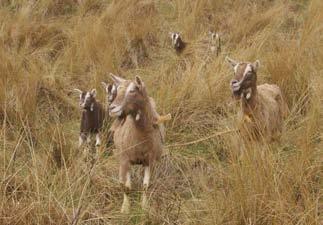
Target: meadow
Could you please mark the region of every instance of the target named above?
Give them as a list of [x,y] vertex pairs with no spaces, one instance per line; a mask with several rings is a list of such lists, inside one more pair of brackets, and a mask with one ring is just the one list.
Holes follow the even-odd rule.
[[[164,1],[154,0],[0,0],[0,225],[83,224],[154,224],[289,225],[318,225],[323,223],[323,22],[323,0],[176,0]],[[95,154],[90,148],[78,149],[80,112],[77,95],[72,91],[75,87],[86,91],[96,87],[99,101],[106,104],[105,92],[101,85],[101,81],[112,82],[107,75],[111,72],[132,80],[137,74],[143,79],[150,95],[155,99],[159,114],[172,113],[172,120],[165,123],[167,133],[164,156],[155,166],[152,176],[149,199],[150,207],[148,211],[140,209],[140,200],[142,169],[137,166],[132,172],[134,179],[133,203],[129,215],[121,215],[122,191],[118,181],[118,162],[112,153],[113,147],[102,145]],[[258,72],[258,83],[274,83],[280,86],[290,109],[290,113],[284,123],[285,128],[281,140],[271,143],[244,140],[236,130],[236,115],[240,105],[233,100],[229,84],[234,72],[225,61],[226,55],[241,61],[260,61],[261,65]],[[222,44],[221,53],[217,56],[209,51],[208,33],[211,29],[220,33]],[[182,54],[177,54],[172,47],[169,34],[173,31],[179,31],[188,45]]]

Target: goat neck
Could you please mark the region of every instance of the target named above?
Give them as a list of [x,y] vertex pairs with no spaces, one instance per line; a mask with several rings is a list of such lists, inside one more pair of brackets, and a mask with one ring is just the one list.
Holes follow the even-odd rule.
[[153,109],[148,96],[146,96],[144,103],[145,104],[140,105],[137,110],[131,113],[132,117],[133,116],[136,126],[144,130],[150,130],[153,128],[154,122],[154,116]]
[[244,93],[242,93],[241,101],[241,105],[242,111],[245,115],[247,115],[251,117],[254,113],[254,109],[255,110],[257,106],[258,96],[257,91],[257,87],[252,87],[251,90],[251,96],[247,99]]

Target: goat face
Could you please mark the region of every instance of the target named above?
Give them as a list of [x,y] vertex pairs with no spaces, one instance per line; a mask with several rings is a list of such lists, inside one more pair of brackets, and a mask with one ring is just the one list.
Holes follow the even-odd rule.
[[124,80],[120,83],[117,84],[117,89],[115,98],[109,107],[109,115],[112,117],[118,117],[122,115],[127,115],[131,114],[136,115],[144,103],[145,99],[145,89],[144,84],[138,76],[136,76],[135,81],[125,80]]
[[88,110],[93,111],[94,109],[94,105],[96,101],[95,99],[96,95],[96,89],[91,90],[93,91],[87,92],[81,91],[77,89],[74,90],[76,90],[81,93],[80,94],[79,106],[84,110]]
[[101,82],[105,89],[107,96],[107,101],[109,105],[113,102],[116,97],[117,93],[117,85],[115,84],[106,84],[105,82]]
[[211,42],[212,42],[216,41],[219,37],[218,33],[217,33],[213,31],[209,31],[209,34]]
[[178,51],[182,50],[185,46],[185,44],[182,40],[179,33],[175,32],[171,32],[170,35],[172,40],[172,44],[174,48]]
[[240,99],[242,95],[242,97],[244,97],[248,100],[250,99],[252,95],[252,90],[256,89],[257,75],[257,71],[260,64],[258,59],[254,63],[244,62],[238,62],[228,57],[226,57],[226,61],[231,65],[234,71],[234,79],[231,80],[230,85],[233,95],[236,99]]

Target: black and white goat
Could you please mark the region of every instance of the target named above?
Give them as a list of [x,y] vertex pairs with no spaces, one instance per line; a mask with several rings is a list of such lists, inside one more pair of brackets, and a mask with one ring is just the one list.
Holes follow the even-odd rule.
[[179,33],[177,32],[170,32],[171,39],[172,41],[172,45],[174,49],[175,49],[177,53],[181,53],[183,51],[187,44],[183,41]]
[[80,124],[79,147],[81,147],[85,141],[90,142],[91,140],[91,136],[95,134],[96,141],[95,146],[101,146],[100,132],[105,118],[105,111],[103,107],[96,99],[96,89],[92,89],[92,90],[88,92],[82,91],[78,89],[73,89],[80,94],[80,98],[79,105],[82,110],[81,122]]
[[117,94],[117,85],[115,84],[108,84],[104,82],[101,82],[101,83],[103,86],[105,90],[107,95],[107,98],[108,108],[111,103],[112,103],[115,98]]

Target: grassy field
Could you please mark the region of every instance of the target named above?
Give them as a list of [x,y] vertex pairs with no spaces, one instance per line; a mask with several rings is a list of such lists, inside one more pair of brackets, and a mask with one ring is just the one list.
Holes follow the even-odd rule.
[[[301,225],[318,225],[323,223],[323,146],[322,142],[323,110],[323,0],[172,0],[168,1],[138,0],[52,0],[1,0],[0,8],[0,224],[32,225],[37,224],[142,224]],[[166,154],[154,169],[150,191],[150,211],[143,211],[140,206],[140,197],[142,170],[139,166],[133,169],[134,191],[131,195],[133,203],[130,215],[123,215],[119,212],[122,199],[122,190],[118,182],[118,163],[114,155],[107,153],[114,147],[100,148],[92,166],[93,153],[88,149],[81,150],[77,149],[80,113],[78,106],[78,96],[71,90],[78,88],[85,90],[96,88],[101,102],[105,102],[105,94],[100,82],[109,82],[109,71],[130,79],[139,74],[145,82],[150,96],[154,97],[160,114],[172,113],[173,119],[166,124],[167,132]],[[193,144],[181,146],[176,145],[205,138],[217,132],[236,129],[236,114],[240,106],[233,101],[229,85],[233,72],[224,59],[227,55],[240,61],[253,61],[259,58],[261,65],[258,74],[258,83],[276,83],[281,87],[290,109],[281,141],[269,144],[242,141],[238,133],[233,131]],[[222,53],[218,56],[209,51],[207,42],[209,29],[220,32],[222,40]],[[169,35],[170,31],[180,31],[188,46],[180,56],[172,49]]]

